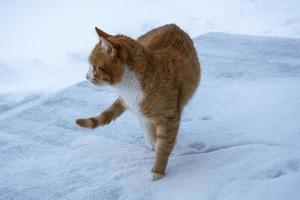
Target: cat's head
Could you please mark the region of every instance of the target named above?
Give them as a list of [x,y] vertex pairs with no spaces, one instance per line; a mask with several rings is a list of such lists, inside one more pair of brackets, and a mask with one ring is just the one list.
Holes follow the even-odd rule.
[[121,80],[124,69],[124,64],[117,54],[117,50],[116,46],[112,41],[114,37],[106,33],[99,29],[100,28],[95,27],[97,33],[99,37],[99,41],[94,48],[91,53],[89,57],[89,66],[90,64],[89,70],[86,76],[87,80],[96,85],[108,84],[111,85],[115,84]]

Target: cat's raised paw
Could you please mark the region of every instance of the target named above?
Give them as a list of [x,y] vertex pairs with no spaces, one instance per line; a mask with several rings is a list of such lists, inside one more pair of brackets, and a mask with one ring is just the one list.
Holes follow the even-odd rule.
[[155,172],[151,172],[150,177],[150,178],[152,181],[156,181],[164,177],[164,174],[160,174]]
[[82,127],[89,128],[94,128],[96,127],[96,123],[95,122],[92,118],[87,118],[89,119],[77,119],[75,122],[76,124]]

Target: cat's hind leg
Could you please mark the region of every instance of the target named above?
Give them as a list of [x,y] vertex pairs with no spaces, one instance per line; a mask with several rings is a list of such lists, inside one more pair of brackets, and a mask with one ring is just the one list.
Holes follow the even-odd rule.
[[154,163],[152,169],[152,180],[157,180],[163,177],[165,173],[165,171],[168,161],[169,156],[175,144],[178,130],[179,126],[179,119],[176,117],[172,118],[168,118],[165,123],[158,124],[157,129],[156,139],[155,154],[155,158]]

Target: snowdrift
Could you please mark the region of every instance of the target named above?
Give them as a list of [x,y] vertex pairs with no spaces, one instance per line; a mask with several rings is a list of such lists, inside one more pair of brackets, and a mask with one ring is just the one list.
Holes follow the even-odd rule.
[[142,131],[139,127],[137,119],[128,111],[110,125],[93,130],[78,127],[73,123],[76,118],[96,115],[110,105],[117,96],[111,88],[98,88],[85,81],[60,92],[18,106],[0,114],[0,199],[28,200],[41,199],[106,199],[156,199],[249,199],[296,200],[300,199],[300,81],[300,39],[292,39],[211,33],[194,38],[203,70],[201,85],[194,97],[184,111],[177,144],[170,158],[166,177],[154,183],[147,178],[154,156],[144,145]]

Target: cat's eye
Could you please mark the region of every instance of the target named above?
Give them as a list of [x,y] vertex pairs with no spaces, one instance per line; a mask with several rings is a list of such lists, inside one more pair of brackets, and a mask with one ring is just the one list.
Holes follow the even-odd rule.
[[99,70],[103,73],[107,74],[106,70],[103,68],[99,68]]

